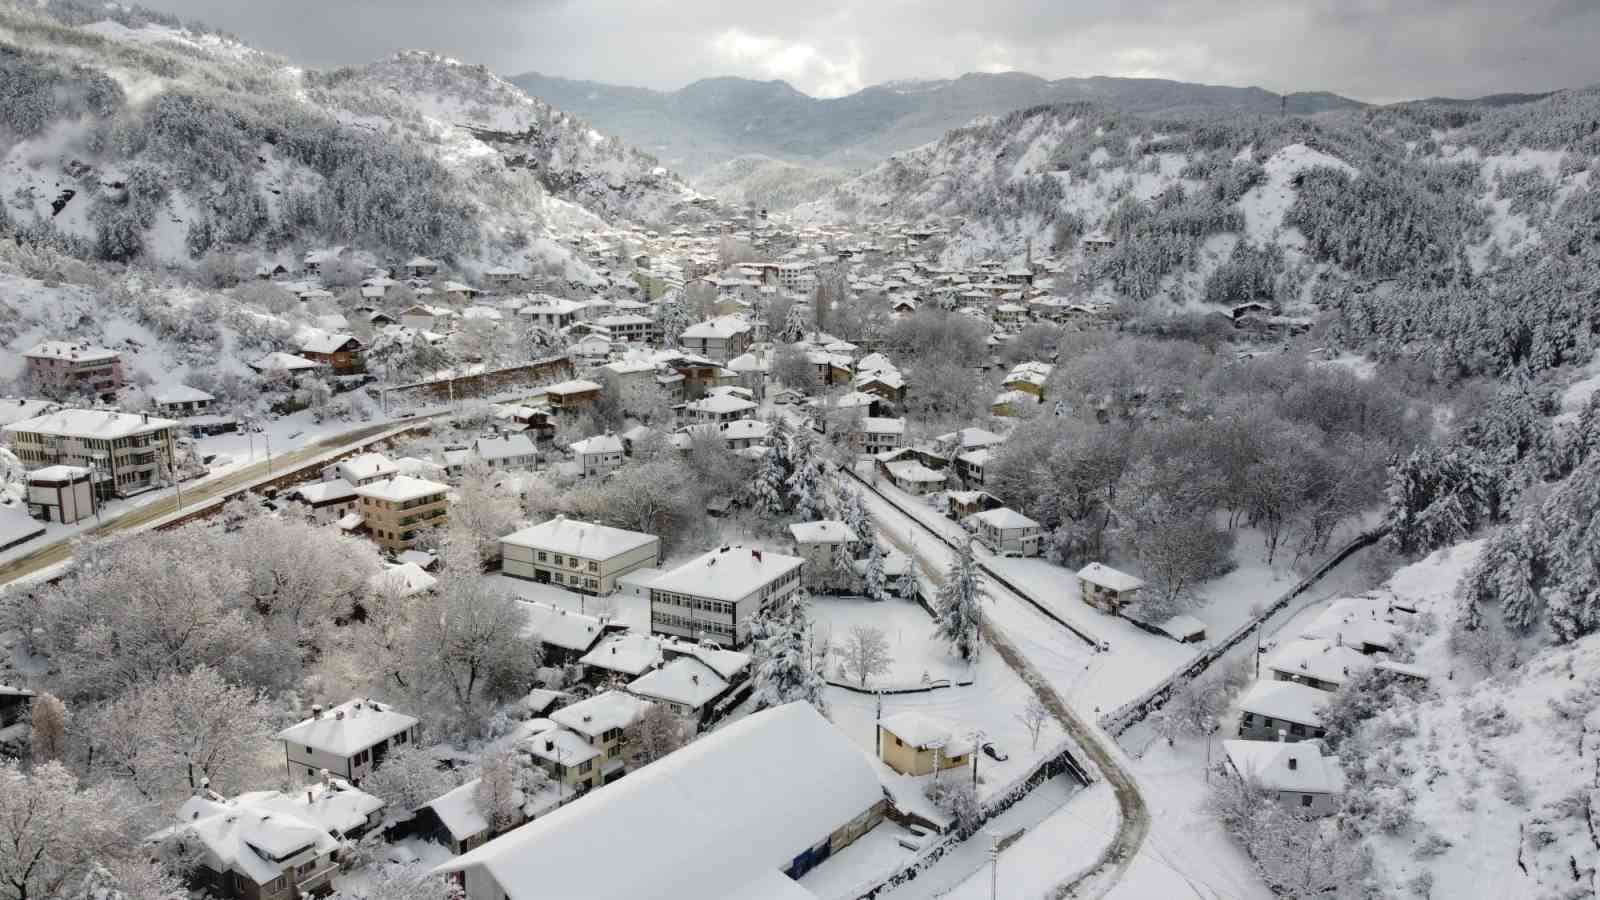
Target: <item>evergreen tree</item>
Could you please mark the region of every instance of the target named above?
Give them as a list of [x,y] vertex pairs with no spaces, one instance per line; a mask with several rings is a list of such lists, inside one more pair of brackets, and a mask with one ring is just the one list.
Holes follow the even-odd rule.
[[863,592],[870,600],[879,601],[886,599],[889,595],[883,568],[883,556],[875,541],[867,557],[863,579]]
[[853,566],[854,560],[851,543],[847,541],[834,548],[831,558],[833,567],[833,580],[836,590],[842,593],[851,593],[856,589],[857,577]]
[[935,604],[937,618],[936,635],[946,641],[963,660],[975,661],[981,648],[980,622],[981,616],[980,602],[986,596],[979,582],[979,571],[974,555],[972,543],[969,539],[947,572],[945,581],[939,588]]
[[916,602],[919,592],[918,577],[918,564],[915,556],[907,555],[906,571],[898,581],[896,593],[899,598],[911,602]]
[[842,493],[840,501],[840,517],[848,527],[862,540],[870,540],[872,525],[863,497],[859,491],[846,488]]
[[752,625],[753,653],[752,696],[757,710],[796,701],[808,702],[826,716],[827,706],[824,691],[826,685],[823,674],[815,665],[810,646],[811,630],[808,613],[808,596],[799,590],[785,602],[758,616]]
[[803,339],[808,329],[808,323],[803,309],[797,304],[792,304],[789,308],[777,339],[785,343],[794,343]]
[[783,516],[788,511],[785,496],[785,487],[786,474],[779,445],[775,443],[763,455],[749,489],[753,506],[760,513],[769,517]]
[[808,430],[802,429],[796,432],[791,442],[790,453],[793,469],[787,481],[788,497],[794,513],[802,521],[814,521],[822,516],[823,499],[820,494],[821,477],[814,445]]

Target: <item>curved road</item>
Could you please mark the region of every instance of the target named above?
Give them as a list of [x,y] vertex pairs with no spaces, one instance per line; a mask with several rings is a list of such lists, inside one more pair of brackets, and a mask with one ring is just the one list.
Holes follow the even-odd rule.
[[[1119,809],[1118,830],[1093,866],[1051,892],[1054,899],[1077,897],[1080,889],[1089,888],[1091,896],[1102,896],[1125,874],[1150,832],[1150,814],[1133,775],[1123,767],[1109,737],[1095,725],[1081,719],[999,628],[993,627],[986,618],[981,626],[986,640],[1017,674],[1033,688],[1066,733],[1072,736],[1112,789]],[[952,550],[958,550],[946,537],[903,510],[853,471],[841,466],[842,470],[896,512],[897,516]],[[943,584],[946,561],[930,559],[927,555],[899,540],[892,532],[884,530],[882,534],[902,551],[919,559],[924,576],[936,584]],[[1018,603],[1031,602],[1000,582],[980,563],[991,599],[1006,596]]]

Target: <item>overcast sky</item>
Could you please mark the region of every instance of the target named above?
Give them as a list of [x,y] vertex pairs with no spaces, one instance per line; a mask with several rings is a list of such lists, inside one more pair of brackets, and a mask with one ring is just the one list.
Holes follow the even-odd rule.
[[807,0],[153,0],[144,3],[236,33],[251,43],[312,65],[365,62],[401,48],[430,48],[513,75],[532,70],[547,74],[668,89],[715,74],[782,79],[815,96],[835,96],[886,80],[953,76],[970,71],[1022,70],[1047,77],[1106,75],[1161,77],[1229,85],[1257,85],[1276,91],[1325,90],[1373,101],[1577,87],[1600,81],[1600,4],[1592,0]]

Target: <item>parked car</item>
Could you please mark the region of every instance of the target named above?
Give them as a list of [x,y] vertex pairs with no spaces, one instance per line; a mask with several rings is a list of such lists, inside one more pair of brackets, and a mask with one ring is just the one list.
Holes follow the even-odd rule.
[[996,747],[993,742],[985,742],[980,746],[983,753],[999,763],[1009,759],[1008,754]]

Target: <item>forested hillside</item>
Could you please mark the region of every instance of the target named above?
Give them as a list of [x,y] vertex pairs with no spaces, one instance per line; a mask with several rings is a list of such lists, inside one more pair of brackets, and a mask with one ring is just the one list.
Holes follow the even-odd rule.
[[468,264],[546,268],[581,280],[587,268],[553,240],[554,235],[609,220],[657,220],[685,195],[685,188],[653,161],[476,68],[424,53],[406,53],[370,66],[324,72],[301,69],[223,36],[142,11],[57,0],[47,5],[0,3],[0,68],[6,88],[0,95],[0,212],[25,241],[48,243],[84,258],[190,266],[211,250],[240,251],[288,262],[310,247],[344,243],[388,257],[424,253]]

